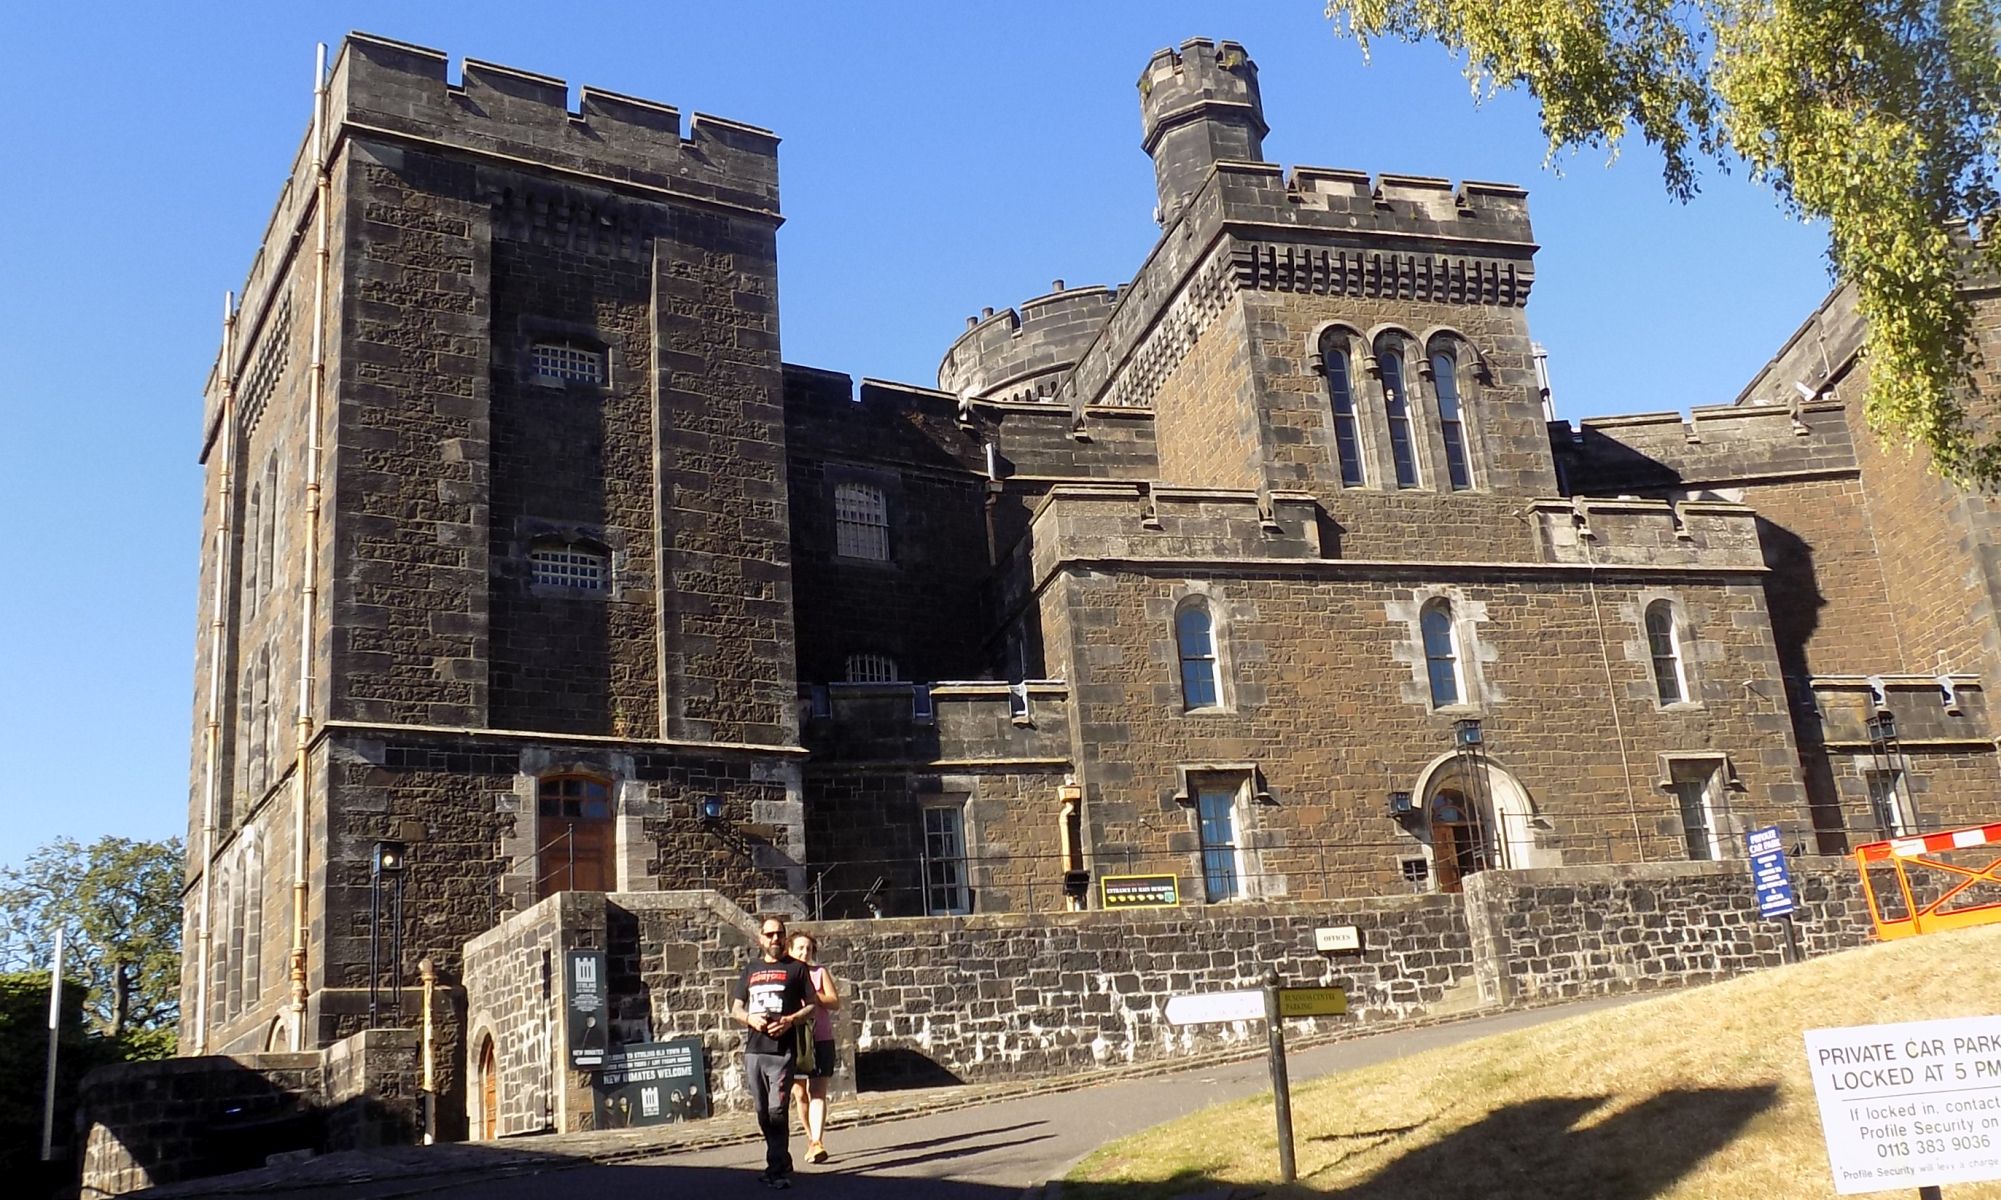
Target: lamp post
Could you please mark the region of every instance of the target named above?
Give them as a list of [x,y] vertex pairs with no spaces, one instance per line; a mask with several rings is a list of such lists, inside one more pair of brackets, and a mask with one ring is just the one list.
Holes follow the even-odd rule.
[[402,842],[382,841],[374,845],[371,861],[371,879],[369,1000],[369,1028],[377,1027],[380,1013],[381,929],[382,902],[385,888],[390,892],[391,924],[390,940],[391,1002],[401,1016],[401,984],[400,965],[403,931],[403,889],[406,861],[406,847]]
[[1896,808],[1902,807],[1908,815],[1910,824],[1909,832],[1921,831],[1922,826],[1914,798],[1910,793],[1908,762],[1904,754],[1893,714],[1886,710],[1879,710],[1865,721],[1865,729],[1876,771],[1885,780],[1888,802],[1892,809],[1890,821],[1885,822],[1891,835],[1899,832]]
[[1455,721],[1453,727],[1453,744],[1458,774],[1465,791],[1466,825],[1475,870],[1506,863],[1493,860],[1504,860],[1505,831],[1497,843],[1490,849],[1485,822],[1490,800],[1485,758],[1485,740],[1481,719],[1466,716]]

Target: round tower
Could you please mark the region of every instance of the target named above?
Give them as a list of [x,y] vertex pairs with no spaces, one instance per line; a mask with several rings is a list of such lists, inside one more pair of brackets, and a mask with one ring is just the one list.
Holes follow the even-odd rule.
[[1155,53],[1139,79],[1143,124],[1143,148],[1154,162],[1159,202],[1157,218],[1164,227],[1177,217],[1186,197],[1199,188],[1209,167],[1217,161],[1262,161],[1262,137],[1269,131],[1262,112],[1255,65],[1239,43],[1197,38]]
[[949,347],[938,371],[939,389],[979,400],[1046,401],[1053,398],[1061,381],[1099,333],[1116,301],[1117,290],[1100,286],[1068,288],[1058,279],[1048,294],[1024,302],[1017,309],[987,310],[981,317],[969,318],[966,331]]

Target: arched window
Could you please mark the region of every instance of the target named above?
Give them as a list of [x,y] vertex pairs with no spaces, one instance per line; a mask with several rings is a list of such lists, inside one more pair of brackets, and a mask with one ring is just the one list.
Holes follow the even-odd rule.
[[1420,623],[1432,705],[1437,708],[1459,703],[1463,694],[1456,633],[1449,602],[1437,601],[1426,606],[1422,613]]
[[598,347],[585,343],[561,340],[548,340],[535,343],[531,349],[531,369],[536,382],[559,385],[577,383],[597,385],[604,381],[604,354]]
[[886,498],[880,487],[864,483],[841,483],[835,489],[836,554],[843,557],[885,562],[889,560],[889,537]]
[[1657,600],[1646,607],[1645,624],[1658,700],[1662,706],[1687,700],[1688,689],[1673,605],[1668,600]]
[[234,890],[232,872],[211,862],[210,869],[219,871],[211,901],[210,940],[209,1020],[212,1027],[221,1025],[229,1016],[228,989],[231,965],[230,948],[230,915],[233,910]]
[[265,473],[263,525],[259,533],[259,577],[262,590],[268,593],[276,587],[276,544],[280,495],[278,458],[274,452],[267,461]]
[[261,848],[253,833],[244,848],[241,878],[241,907],[243,916],[242,989],[243,1004],[247,1008],[254,1008],[261,995],[262,971],[261,945],[263,926],[264,879]]
[[262,524],[263,493],[261,484],[253,484],[248,497],[244,525],[241,531],[242,560],[242,603],[245,617],[254,616],[257,611],[260,594],[259,560],[259,541]]
[[1175,626],[1184,708],[1190,710],[1217,706],[1219,702],[1217,679],[1217,662],[1212,619],[1205,602],[1198,600],[1185,605],[1176,616]]
[[602,779],[576,773],[543,778],[538,785],[537,899],[568,890],[591,891],[615,891],[613,819],[610,784]]
[[1452,490],[1468,490],[1471,484],[1458,384],[1456,358],[1449,347],[1439,346],[1432,351],[1430,362],[1449,485]]
[[608,556],[603,550],[587,542],[546,539],[532,544],[529,555],[533,582],[538,585],[567,588],[584,591],[604,591],[609,579]]
[[1387,417],[1396,483],[1399,488],[1414,488],[1419,483],[1405,380],[1405,366],[1402,351],[1393,341],[1386,339],[1378,344],[1377,359],[1384,392],[1385,413]]
[[884,683],[897,682],[900,678],[900,671],[896,662],[888,656],[876,653],[856,653],[847,656],[844,665],[846,681],[850,683]]
[[1322,340],[1323,369],[1328,384],[1341,482],[1344,487],[1362,486],[1365,481],[1353,392],[1350,356],[1345,342],[1335,334]]

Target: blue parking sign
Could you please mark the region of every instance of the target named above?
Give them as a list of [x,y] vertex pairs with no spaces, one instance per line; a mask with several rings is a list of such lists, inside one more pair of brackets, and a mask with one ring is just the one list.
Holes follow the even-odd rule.
[[1798,908],[1798,899],[1790,874],[1780,829],[1776,826],[1769,826],[1747,833],[1747,847],[1760,915],[1767,918],[1788,916]]

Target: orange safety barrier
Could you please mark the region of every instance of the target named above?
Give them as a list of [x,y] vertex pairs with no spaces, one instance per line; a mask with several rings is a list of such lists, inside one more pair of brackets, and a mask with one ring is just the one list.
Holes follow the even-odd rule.
[[1880,940],[1892,940],[1921,934],[2001,922],[2001,849],[1981,850],[2001,846],[2001,823],[1885,840],[1864,845],[1854,851],[1876,932]]

